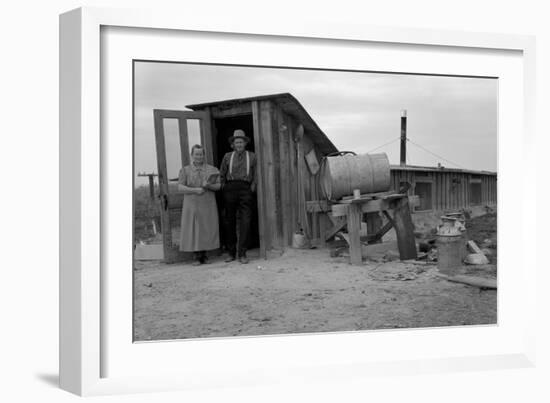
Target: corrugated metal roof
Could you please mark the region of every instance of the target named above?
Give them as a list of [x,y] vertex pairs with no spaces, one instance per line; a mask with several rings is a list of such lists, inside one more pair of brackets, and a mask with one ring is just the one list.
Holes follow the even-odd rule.
[[391,165],[389,169],[394,170],[413,171],[430,172],[466,173],[470,174],[483,175],[496,176],[497,174],[496,172],[486,171],[480,171],[464,169],[457,168],[437,167],[431,167],[411,165]]
[[339,151],[305,109],[295,97],[289,93],[280,93],[274,94],[251,97],[231,99],[212,102],[188,105],[186,107],[193,110],[200,110],[207,107],[220,106],[229,106],[234,104],[265,100],[270,100],[274,102],[283,109],[283,111],[294,118],[295,120],[303,125],[306,134],[310,137],[313,142],[323,154],[327,154]]

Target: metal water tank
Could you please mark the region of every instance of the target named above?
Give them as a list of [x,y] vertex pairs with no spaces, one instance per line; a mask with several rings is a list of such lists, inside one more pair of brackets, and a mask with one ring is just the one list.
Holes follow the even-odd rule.
[[340,152],[338,153],[329,155],[324,158],[322,163],[320,181],[321,187],[326,198],[330,200],[337,200],[345,196],[352,195],[354,189],[359,189],[362,194],[367,193],[373,193],[386,191],[390,189],[391,183],[390,165],[386,153],[356,155],[354,152]]

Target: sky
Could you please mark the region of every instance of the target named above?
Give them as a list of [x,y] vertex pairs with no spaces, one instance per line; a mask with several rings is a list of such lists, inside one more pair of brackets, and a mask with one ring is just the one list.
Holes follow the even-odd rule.
[[[203,65],[172,63],[136,62],[134,87],[135,113],[135,172],[157,172],[153,115],[152,109],[186,110],[185,105],[236,98],[288,92],[296,98],[339,150],[353,151],[357,153],[385,152],[392,164],[399,164],[400,111],[407,110],[407,163],[413,165],[435,166],[439,163],[446,167],[497,171],[497,113],[498,79],[410,75],[363,72],[321,71],[275,68]],[[169,176],[178,173],[179,145],[169,139],[177,140],[177,125],[166,120]],[[191,144],[197,143],[197,128],[190,126]],[[136,186],[147,183],[147,178],[136,177]]]

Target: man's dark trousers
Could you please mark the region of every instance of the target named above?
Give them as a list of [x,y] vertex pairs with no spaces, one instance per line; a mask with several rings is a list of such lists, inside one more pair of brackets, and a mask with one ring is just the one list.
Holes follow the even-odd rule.
[[[223,193],[225,208],[225,219],[226,229],[225,233],[226,241],[226,246],[230,255],[242,257],[246,255],[246,251],[249,243],[252,212],[252,204],[253,196],[250,183],[246,181],[229,181],[224,184]],[[237,211],[239,215],[239,235],[237,240]]]

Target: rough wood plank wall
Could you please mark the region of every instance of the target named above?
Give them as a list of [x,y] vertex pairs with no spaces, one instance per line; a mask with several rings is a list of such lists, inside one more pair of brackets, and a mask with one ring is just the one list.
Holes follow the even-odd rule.
[[259,102],[260,120],[260,136],[262,144],[261,151],[263,157],[264,179],[265,187],[264,191],[265,197],[265,223],[264,232],[266,243],[266,249],[268,250],[278,246],[277,230],[277,226],[276,222],[278,213],[277,209],[276,196],[273,142],[273,132],[272,117],[273,113],[272,102],[268,100]]

